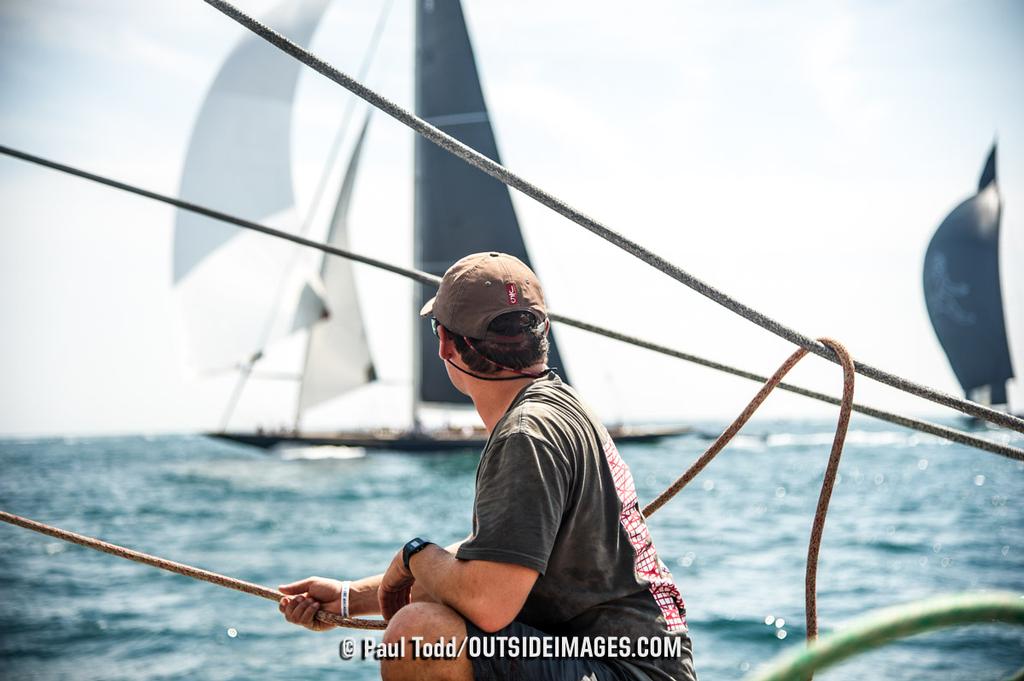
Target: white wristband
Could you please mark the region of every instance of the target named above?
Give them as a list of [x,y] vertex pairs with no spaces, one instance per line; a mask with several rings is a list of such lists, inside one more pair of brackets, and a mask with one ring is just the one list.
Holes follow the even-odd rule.
[[341,596],[340,600],[341,604],[341,616],[345,618],[350,617],[350,609],[349,605],[351,581],[343,581],[341,587]]

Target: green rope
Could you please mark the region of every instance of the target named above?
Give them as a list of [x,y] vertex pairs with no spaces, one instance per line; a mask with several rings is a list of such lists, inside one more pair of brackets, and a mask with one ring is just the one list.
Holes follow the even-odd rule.
[[1018,670],[1011,676],[1003,681],[1024,681],[1024,666]]
[[985,592],[940,596],[880,610],[855,620],[836,632],[794,652],[786,653],[748,677],[748,681],[796,681],[804,679],[814,671],[828,667],[849,657],[881,646],[894,640],[931,630],[955,625],[1000,622],[1024,625],[1024,595],[1010,592]]

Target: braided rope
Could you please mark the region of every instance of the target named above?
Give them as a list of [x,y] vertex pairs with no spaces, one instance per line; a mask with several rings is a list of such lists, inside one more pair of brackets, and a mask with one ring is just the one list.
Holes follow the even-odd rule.
[[[505,184],[516,189],[695,291],[761,327],[811,352],[839,364],[839,357],[827,346],[790,328],[729,296],[651,251],[614,231],[437,128],[360,83],[240,10],[224,0],[204,0],[208,4],[276,47],[394,118],[435,144]],[[864,363],[854,363],[858,373],[904,391],[1019,432],[1024,432],[1024,419],[985,406],[914,382]]]
[[[15,525],[89,548],[171,572],[277,602],[285,595],[265,586],[236,579],[213,572],[161,558],[83,535],[64,530],[2,511],[0,511],[0,520]],[[347,618],[320,609],[316,614],[315,618],[320,621],[338,626],[357,629],[384,629],[386,625],[382,620]]]
[[[199,205],[157,193],[24,152],[0,145],[0,153],[22,160],[157,201],[240,227],[394,273],[424,285],[438,287],[440,280],[438,276],[421,271],[403,267],[256,223]],[[1024,461],[1024,450],[944,426],[899,415],[854,402],[853,410],[890,423],[924,432],[954,442],[986,451],[1019,461]],[[586,331],[743,378],[763,383],[767,378],[758,374],[733,367],[556,313],[548,313],[552,320]],[[822,393],[784,383],[778,383],[780,389],[839,406],[840,400]]]

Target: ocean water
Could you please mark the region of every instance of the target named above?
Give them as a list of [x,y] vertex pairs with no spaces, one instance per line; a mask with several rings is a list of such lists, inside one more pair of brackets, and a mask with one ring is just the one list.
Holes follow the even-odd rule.
[[[468,534],[477,452],[428,455],[324,450],[271,454],[195,436],[0,441],[0,509],[271,587],[312,574],[351,579],[381,571],[404,541],[419,534],[446,543]],[[369,636],[349,629],[314,634],[284,622],[274,603],[120,559],[0,523],[0,679],[377,679],[375,662],[338,658],[339,640]],[[941,593],[980,589],[1024,590],[1024,464],[867,420],[853,420],[825,531],[818,579],[821,632],[868,611]],[[832,422],[755,422],[650,523],[654,540],[686,598],[697,669],[703,680],[736,679],[803,641],[803,571],[808,534],[832,434]],[[822,679],[1000,679],[1024,665],[1024,628],[980,624],[920,635],[858,657],[819,675]],[[681,436],[651,445],[621,446],[643,500],[650,500],[704,450],[707,440]],[[724,424],[703,423],[700,430],[715,431]],[[1022,447],[1024,436],[1001,436]]]

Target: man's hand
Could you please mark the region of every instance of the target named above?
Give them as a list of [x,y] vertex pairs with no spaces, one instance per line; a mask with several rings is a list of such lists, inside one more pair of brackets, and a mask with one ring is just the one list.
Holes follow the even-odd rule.
[[384,574],[378,590],[378,595],[381,613],[385,620],[390,620],[398,610],[411,602],[411,590],[415,580],[412,574],[405,567],[403,557],[403,551],[399,550]]
[[319,621],[314,619],[316,613],[322,608],[329,612],[340,613],[341,581],[314,576],[294,583],[278,586],[279,590],[286,595],[279,601],[279,609],[288,621],[314,631],[322,631],[334,628],[334,625]]

